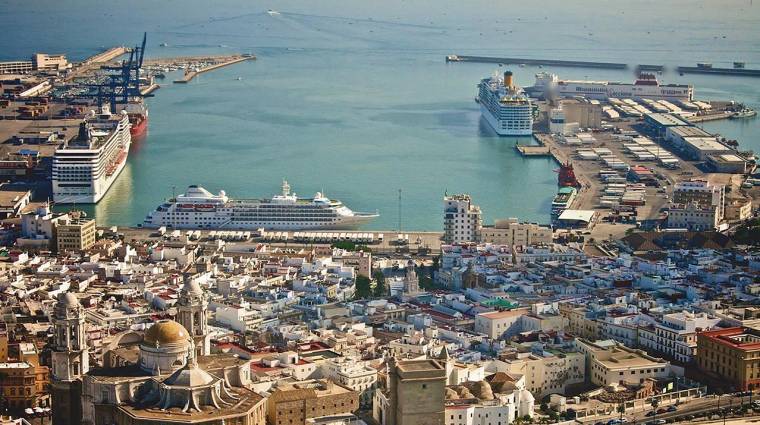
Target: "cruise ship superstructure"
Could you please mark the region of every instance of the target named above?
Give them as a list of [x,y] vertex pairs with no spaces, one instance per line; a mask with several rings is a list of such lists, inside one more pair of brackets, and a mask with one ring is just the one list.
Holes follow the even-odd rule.
[[108,107],[104,106],[99,114],[92,112],[80,125],[78,136],[65,142],[55,150],[52,168],[52,183],[53,199],[56,203],[69,204],[75,203],[86,204],[96,203],[106,194],[125,166],[131,144],[130,123],[127,112],[112,114],[108,111]]
[[660,84],[655,75],[643,73],[632,83],[627,83],[608,81],[560,80],[555,74],[541,72],[536,75],[535,85],[526,89],[531,95],[545,97],[569,97],[582,96],[586,98],[603,100],[610,98],[624,98],[684,101],[689,102],[693,100],[693,86],[676,84]]
[[282,193],[269,199],[230,199],[224,191],[214,194],[203,188],[195,185],[189,186],[186,192],[160,205],[146,217],[143,223],[143,227],[156,228],[164,226],[179,229],[238,229],[255,230],[263,228],[269,230],[291,230],[354,229],[378,217],[378,213],[364,213],[354,212],[337,200],[331,200],[318,191],[313,198],[299,198],[295,193],[291,194],[289,184],[284,180],[282,187]]
[[507,71],[502,75],[497,75],[481,80],[477,100],[480,105],[482,116],[494,130],[498,134],[502,136],[515,136],[532,135],[533,129],[533,110],[531,102],[522,89],[514,85],[511,71]]

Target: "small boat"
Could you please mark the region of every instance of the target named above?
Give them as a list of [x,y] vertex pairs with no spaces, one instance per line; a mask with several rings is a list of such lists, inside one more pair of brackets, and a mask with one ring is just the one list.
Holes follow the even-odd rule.
[[754,117],[758,114],[755,110],[749,109],[744,109],[733,113],[729,118],[731,119],[735,119],[748,118]]
[[281,15],[279,14],[281,13],[275,10],[270,9],[266,12],[271,16]]
[[164,42],[163,41],[160,45],[160,47],[167,47],[169,46],[168,43]]
[[236,79],[237,81],[241,81],[242,79],[242,77],[237,77]]

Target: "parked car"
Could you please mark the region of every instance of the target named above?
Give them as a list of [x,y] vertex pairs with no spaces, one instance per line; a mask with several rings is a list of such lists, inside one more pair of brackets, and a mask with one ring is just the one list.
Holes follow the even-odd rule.
[[677,407],[675,406],[671,406],[667,408],[667,412],[673,412],[677,411]]
[[655,415],[657,413],[653,410],[648,412],[647,412],[645,416],[650,417]]

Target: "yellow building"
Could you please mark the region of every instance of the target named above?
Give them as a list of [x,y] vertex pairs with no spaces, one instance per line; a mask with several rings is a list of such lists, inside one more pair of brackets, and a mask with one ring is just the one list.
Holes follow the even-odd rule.
[[96,239],[96,224],[94,219],[78,219],[74,218],[66,221],[59,222],[56,227],[56,234],[57,248],[59,253],[67,251],[84,251],[93,247]]
[[49,396],[47,392],[47,388],[49,381],[49,373],[47,367],[40,367],[24,361],[18,362],[6,362],[0,363],[0,391],[7,404],[8,408],[12,411],[22,411],[26,408],[44,407],[48,406]]
[[700,369],[711,377],[724,383],[731,385],[734,389],[742,391],[760,389],[760,331],[752,328],[737,327],[702,332],[697,334],[697,363]]
[[267,401],[267,415],[268,423],[273,425],[288,424],[302,425],[306,424],[308,419],[350,413],[359,409],[359,393],[327,380],[309,380],[278,385]]
[[527,245],[550,244],[553,238],[553,233],[551,228],[532,223],[519,223],[516,218],[496,220],[494,226],[483,226],[480,232],[480,242],[497,244],[502,245]]

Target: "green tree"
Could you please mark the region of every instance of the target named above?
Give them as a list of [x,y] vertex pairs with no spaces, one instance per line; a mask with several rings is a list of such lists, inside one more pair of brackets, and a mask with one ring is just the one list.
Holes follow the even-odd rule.
[[356,277],[355,284],[356,289],[355,294],[355,298],[358,299],[368,298],[372,295],[370,284],[371,282],[369,278],[365,276],[360,275]]
[[373,273],[373,277],[375,281],[374,294],[375,297],[382,297],[386,295],[385,278],[383,273],[379,269]]

